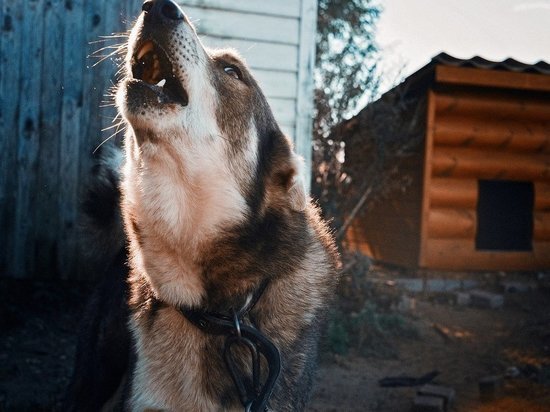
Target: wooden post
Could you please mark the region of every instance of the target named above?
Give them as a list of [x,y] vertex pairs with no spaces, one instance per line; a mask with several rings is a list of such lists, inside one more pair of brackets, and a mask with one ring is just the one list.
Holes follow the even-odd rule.
[[311,150],[313,119],[312,115],[314,111],[313,93],[314,89],[313,76],[313,72],[315,64],[315,38],[317,19],[317,0],[302,0],[300,27],[299,56],[299,61],[296,122],[295,143],[296,152],[304,158],[304,181],[306,185],[306,190],[309,192],[311,181],[311,167],[312,163],[311,154]]
[[435,103],[436,95],[431,89],[428,93],[427,115],[425,145],[424,164],[423,187],[420,242],[419,264],[420,268],[426,266],[427,262],[426,258],[428,243],[428,231],[429,213],[431,205],[430,202],[430,190],[432,170],[432,156],[433,150],[435,113],[436,107]]

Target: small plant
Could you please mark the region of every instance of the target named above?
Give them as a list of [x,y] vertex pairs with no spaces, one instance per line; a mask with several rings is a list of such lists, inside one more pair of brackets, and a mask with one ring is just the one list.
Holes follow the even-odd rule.
[[360,311],[347,314],[341,309],[334,309],[330,316],[327,333],[326,344],[328,351],[340,355],[346,355],[352,350],[361,356],[371,356],[385,358],[396,358],[398,353],[393,337],[418,338],[418,331],[407,318],[398,313],[379,311],[376,305],[367,300]]
[[348,332],[348,328],[345,315],[340,310],[334,310],[331,314],[329,320],[326,340],[327,340],[328,351],[340,355],[347,355],[350,347],[350,337]]

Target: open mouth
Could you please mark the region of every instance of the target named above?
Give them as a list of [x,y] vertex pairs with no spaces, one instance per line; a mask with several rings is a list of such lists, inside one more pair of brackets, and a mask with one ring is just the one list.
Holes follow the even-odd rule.
[[150,40],[145,42],[138,48],[132,59],[131,69],[133,78],[141,81],[147,84],[162,97],[165,102],[170,103],[177,103],[183,106],[187,106],[189,102],[188,94],[174,73],[169,59],[165,52]]

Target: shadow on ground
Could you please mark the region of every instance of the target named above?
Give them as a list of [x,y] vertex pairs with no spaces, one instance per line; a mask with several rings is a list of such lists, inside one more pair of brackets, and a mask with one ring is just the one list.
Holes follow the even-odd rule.
[[[441,371],[435,382],[455,389],[457,394],[453,411],[467,412],[478,411],[531,412],[550,411],[550,293],[540,288],[523,293],[506,293],[504,307],[496,310],[460,306],[443,296],[415,295],[415,306],[405,314],[418,333],[405,336],[392,336],[392,343],[396,349],[390,358],[371,354],[367,357],[351,353],[347,356],[329,356],[322,362],[310,412],[343,411],[410,411],[416,388],[380,388],[377,383],[379,379],[389,376],[408,375],[419,376],[433,370]],[[3,280],[0,285],[0,411],[57,411],[71,373],[79,318],[91,286],[69,282]],[[492,401],[483,403],[479,399],[478,381],[485,376],[503,376],[509,368],[517,368],[517,377],[503,380]]]

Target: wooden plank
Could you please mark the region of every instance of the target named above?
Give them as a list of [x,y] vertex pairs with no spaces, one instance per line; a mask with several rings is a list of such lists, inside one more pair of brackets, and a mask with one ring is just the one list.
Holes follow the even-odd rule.
[[519,73],[508,71],[479,69],[477,68],[457,67],[438,65],[436,67],[436,82],[440,83],[488,87],[494,87],[510,89],[532,90],[537,91],[550,91],[550,76],[542,74],[526,73]]
[[538,152],[550,152],[550,122],[532,120],[528,121],[520,121],[512,118],[498,120],[477,116],[444,115],[438,116],[434,131],[434,144],[456,146],[481,147]]
[[15,224],[16,229],[13,259],[13,274],[17,277],[25,277],[33,274],[35,266],[35,257],[34,228],[37,223],[34,219],[34,197],[36,190],[36,177],[40,139],[40,107],[36,102],[40,102],[42,72],[41,67],[43,49],[42,36],[43,23],[42,2],[30,2],[24,5],[24,11],[22,25],[22,35],[20,47],[24,51],[21,55],[21,68],[25,71],[19,82],[19,91],[21,98],[21,102],[17,127],[18,140],[17,151],[17,182]]
[[479,251],[475,249],[475,239],[429,239],[426,244],[426,250],[422,267],[425,268],[441,270],[454,270],[458,271],[467,270],[500,270],[504,271],[525,270],[538,270],[547,269],[550,265],[550,242],[534,242],[532,252],[521,252]]
[[253,74],[258,82],[267,98],[277,98],[292,99],[296,98],[297,84],[297,77],[296,73],[291,73],[268,70],[254,70]]
[[295,149],[298,154],[304,158],[305,168],[305,174],[304,179],[307,191],[310,191],[312,160],[312,138],[314,103],[314,88],[313,75],[315,63],[316,39],[317,11],[317,0],[302,0],[300,27],[299,50],[299,63],[297,97]]
[[[366,240],[356,233],[347,238],[348,244],[354,248],[359,250],[363,253],[375,260],[414,268],[418,266],[418,239],[413,237],[398,237],[394,239],[393,237],[377,237]],[[349,229],[348,234],[352,232],[352,228]],[[399,247],[395,247],[398,243]]]
[[534,227],[533,228],[533,239],[536,241],[546,241],[546,242],[550,241],[550,212],[535,212],[533,218]]
[[429,91],[428,96],[426,130],[424,162],[423,188],[420,237],[419,266],[425,266],[427,262],[426,260],[428,233],[429,212],[431,207],[430,200],[430,190],[432,174],[434,135],[434,130],[436,107],[436,96],[433,91]]
[[121,22],[122,21],[124,27],[123,31],[129,31],[133,26],[137,18],[141,12],[141,7],[142,3],[134,0],[126,0],[122,2],[123,9],[121,14],[122,16]]
[[477,204],[478,194],[478,183],[477,179],[465,179],[432,177],[429,189],[430,205],[435,208],[450,208],[454,207],[459,208],[475,208]]
[[[433,177],[430,189],[430,203],[432,208],[454,208],[474,209],[477,207],[478,195],[478,180],[474,178],[470,179],[444,178]],[[550,182],[546,181],[538,181],[533,183],[535,184],[535,203],[534,207],[535,211],[550,211]]]
[[68,263],[60,268],[60,274],[62,278],[74,277],[77,263],[74,259],[78,250],[76,245],[75,226],[77,217],[79,169],[81,150],[81,146],[86,130],[87,116],[83,114],[88,111],[88,105],[83,109],[84,102],[89,90],[83,89],[83,72],[86,67],[86,51],[84,47],[86,40],[85,32],[88,28],[85,24],[85,19],[91,15],[84,11],[84,0],[73,0],[66,4],[64,15],[65,23],[63,37],[63,89],[60,140],[60,157],[59,184],[62,189],[62,195],[59,200],[59,207],[61,218],[58,234],[58,261]]
[[545,154],[517,153],[493,150],[491,151],[466,148],[444,147],[435,146],[433,156],[433,177],[458,177],[484,179],[498,179],[543,181],[550,179],[550,156]]
[[[91,56],[98,48],[96,41],[100,40],[100,36],[104,36],[112,31],[107,25],[107,19],[104,15],[106,2],[90,2],[84,1],[84,28],[85,38],[82,44],[86,44],[86,52],[85,67],[83,71],[83,82],[82,86],[83,94],[83,107],[86,109],[81,112],[81,122],[86,128],[83,132],[82,137],[81,150],[81,160],[89,158],[96,144],[100,142],[102,125],[101,112],[101,107],[106,91],[106,85],[109,80],[105,78],[105,68],[110,66],[105,61],[100,64],[98,58]],[[80,172],[84,175],[88,173],[89,162],[87,165],[80,168]],[[113,10],[107,11],[112,14]]]
[[205,46],[212,48],[225,48],[227,47],[236,49],[246,60],[249,67],[253,69],[262,69],[282,71],[295,73],[298,69],[298,47],[295,45],[283,44],[271,42],[261,42],[250,40],[237,39],[209,36],[200,36]]
[[[370,205],[353,223],[353,237],[357,242],[367,244],[372,257],[381,261],[413,267],[418,267],[419,261],[422,206],[422,184],[423,176],[422,171],[423,159],[422,148],[415,155],[404,160],[404,164],[411,168],[415,163],[417,168],[410,173],[411,185],[405,190],[395,190],[390,192],[381,200]],[[361,250],[367,250],[363,246]]]
[[3,16],[0,20],[1,30],[0,45],[0,159],[3,171],[0,175],[0,246],[0,275],[5,274],[13,277],[13,258],[14,254],[16,229],[15,224],[17,173],[17,146],[18,114],[20,103],[19,85],[21,80],[22,71],[20,70],[21,56],[21,46],[23,6],[19,0],[5,0],[0,3],[0,9]]
[[285,44],[297,45],[299,40],[299,20],[295,18],[291,18],[249,14],[229,11],[214,10],[196,7],[186,7],[186,12],[200,34],[209,35],[219,37],[241,39],[259,41],[263,41],[271,43],[275,42]]
[[455,91],[452,93],[438,93],[436,96],[436,109],[437,115],[461,115],[464,117],[474,115],[474,116],[489,117],[493,119],[538,119],[547,122],[550,111],[550,100],[541,98],[514,96],[510,94],[496,93],[483,93],[466,91],[466,92]]
[[445,208],[432,208],[429,213],[428,222],[428,237],[432,239],[434,238],[443,239],[450,238],[458,239],[469,238],[467,239],[475,238],[477,225],[477,214],[475,209]]
[[291,139],[295,134],[296,133],[294,125],[280,125],[281,131],[287,136]]
[[[380,243],[398,245],[400,249],[402,245],[406,248],[410,240],[418,235],[417,221],[411,218],[404,218],[397,216],[398,210],[389,205],[384,205],[380,204],[369,209],[364,216],[355,219],[353,226],[355,226],[355,235],[357,239],[378,246]],[[384,213],[384,209],[390,210],[390,213]]]
[[[82,74],[83,108],[80,112],[81,132],[81,140],[77,149],[79,158],[78,179],[72,190],[77,196],[82,190],[81,186],[89,175],[92,165],[92,154],[99,144],[110,136],[115,130],[102,130],[111,125],[116,112],[113,107],[103,107],[105,101],[110,99],[105,96],[115,82],[115,73],[117,69],[113,57],[100,61],[90,55],[99,47],[95,42],[103,36],[115,32],[119,32],[124,29],[122,16],[126,14],[122,3],[104,2],[88,2],[84,1],[84,16],[85,38],[84,43],[89,45],[86,51],[85,68]],[[76,230],[71,230],[73,238],[69,240],[71,247],[77,250],[80,246],[76,237]],[[78,208],[67,223],[67,231],[72,227],[70,222],[78,219]],[[89,275],[83,266],[78,267],[78,277]],[[67,276],[74,276],[71,271],[67,271]]]
[[55,276],[61,262],[57,262],[57,238],[56,234],[60,220],[58,204],[60,189],[58,185],[59,177],[59,138],[62,84],[63,46],[64,0],[51,0],[44,3],[44,28],[42,36],[44,55],[41,63],[43,75],[42,79],[40,103],[41,107],[41,126],[38,170],[37,174],[38,188],[34,202],[37,223],[34,238],[38,245],[36,252],[36,264],[38,268],[45,268],[37,272],[37,276]]
[[296,101],[293,99],[269,98],[268,101],[277,121],[281,125],[290,126],[294,126],[295,117],[296,109]]
[[300,0],[281,0],[275,1],[253,0],[241,0],[237,1],[217,0],[179,0],[178,2],[186,12],[187,6],[191,6],[214,9],[221,10],[227,10],[265,15],[293,17],[300,18]]
[[[109,49],[103,56],[111,55],[111,57],[105,58],[100,62],[96,61],[91,70],[96,84],[101,86],[102,92],[100,98],[98,114],[100,122],[100,128],[95,136],[90,136],[93,147],[92,151],[103,141],[111,137],[116,132],[116,128],[112,129],[113,124],[118,120],[116,107],[113,105],[114,101],[111,91],[117,82],[116,73],[123,60],[124,55],[116,54],[112,55],[113,50]],[[119,33],[125,29],[123,22],[123,15],[125,12],[122,2],[103,2],[104,8],[103,28],[104,32],[110,34]],[[89,173],[91,154],[91,153],[82,153],[87,162],[87,169],[81,169],[85,176]],[[115,46],[121,42],[117,40],[110,40],[100,47],[107,45]]]
[[[82,110],[80,114],[81,130],[82,132],[78,149],[79,166],[77,173],[78,178],[73,187],[77,197],[82,190],[81,186],[89,175],[92,164],[92,155],[93,151],[103,139],[102,130],[105,123],[103,117],[103,102],[107,89],[106,85],[108,81],[106,68],[110,65],[108,59],[101,62],[91,54],[96,51],[98,46],[96,42],[103,36],[108,35],[114,31],[108,24],[112,17],[106,17],[106,13],[116,14],[116,4],[111,6],[105,2],[89,2],[84,0],[84,27],[86,51],[85,67],[82,74],[82,89],[83,93]],[[66,229],[71,235],[69,246],[79,253],[80,246],[76,232],[73,228],[73,222],[78,222],[78,207],[67,221]],[[66,277],[75,276],[74,272],[81,268],[77,261],[74,271],[67,271]],[[87,273],[77,273],[78,278]]]
[[358,227],[356,235],[366,242],[372,242],[377,244],[381,238],[387,239],[399,248],[402,246],[397,243],[397,239],[409,239],[418,236],[418,216],[405,216],[400,214],[400,211],[404,209],[403,207],[397,208],[384,203],[370,208],[365,212],[364,216],[357,217],[353,224]]
[[[0,36],[0,136],[3,136],[0,140],[0,165],[5,168],[8,162],[10,156],[6,150],[9,144],[10,138],[5,127],[6,121],[3,109],[7,104],[4,97],[6,92],[3,80],[7,66],[7,59],[5,58],[4,45],[2,38],[4,36]],[[8,173],[0,173],[0,245],[4,245],[0,249],[0,274],[5,274],[7,271],[7,258],[8,254],[7,243],[8,238],[7,225],[7,187]],[[10,31],[6,25],[5,2],[0,3],[0,23],[2,32]]]
[[546,181],[539,181],[534,183],[535,189],[535,211],[550,211],[550,182]]
[[[379,204],[371,204],[362,211],[357,219],[377,220],[384,230],[387,225],[395,224],[398,229],[410,229],[419,223],[418,209],[420,204],[419,200],[408,198],[404,192],[396,193],[400,189],[396,189],[393,193],[385,193],[383,198],[376,199],[375,202],[379,202]],[[392,199],[388,198],[392,195]],[[408,222],[410,220],[410,226]]]

